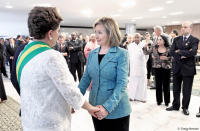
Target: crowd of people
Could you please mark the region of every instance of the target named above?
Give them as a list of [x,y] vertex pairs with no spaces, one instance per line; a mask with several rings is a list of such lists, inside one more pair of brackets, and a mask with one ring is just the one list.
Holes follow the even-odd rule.
[[[197,52],[199,40],[195,37],[191,35],[192,25],[190,22],[183,22],[181,30],[182,34],[178,36],[178,32],[174,29],[169,35],[164,33],[161,26],[155,26],[153,35],[146,31],[143,37],[140,33],[128,34],[122,39],[118,25],[114,19],[107,17],[103,17],[97,20],[94,25],[94,34],[83,37],[83,35],[74,32],[68,36],[63,33],[59,33],[62,18],[55,7],[35,7],[30,11],[28,19],[28,26],[30,35],[32,39],[28,36],[24,38],[20,35],[15,39],[11,38],[5,41],[1,38],[0,51],[0,102],[7,99],[2,77],[2,73],[6,77],[8,77],[5,67],[7,63],[10,67],[10,75],[11,81],[21,98],[21,114],[22,126],[24,131],[39,131],[46,130],[51,131],[70,130],[71,112],[82,107],[87,110],[92,116],[95,131],[107,131],[111,129],[117,131],[128,131],[131,110],[130,101],[139,101],[145,103],[147,100],[147,87],[151,87],[150,77],[152,73],[155,77],[156,101],[158,106],[162,104],[164,98],[167,111],[179,110],[180,106],[180,96],[181,88],[183,92],[182,107],[184,115],[189,115],[189,106],[191,95],[193,80],[196,73],[195,62],[195,56]],[[170,103],[170,84],[171,76],[173,79],[173,101],[172,106],[168,107]],[[88,88],[90,88],[89,103],[83,96]],[[197,116],[200,117],[200,110]],[[77,87],[76,82],[79,83]]]

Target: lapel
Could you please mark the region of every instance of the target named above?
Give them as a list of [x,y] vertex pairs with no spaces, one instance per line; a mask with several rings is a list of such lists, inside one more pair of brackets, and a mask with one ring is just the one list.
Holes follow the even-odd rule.
[[192,37],[191,34],[186,41],[186,43],[190,43],[190,41]]
[[183,36],[181,36],[181,46],[182,48],[186,48],[188,45],[185,44],[189,44],[192,37],[191,34],[187,39],[185,43],[183,41]]
[[94,63],[93,63],[95,68],[96,67],[97,67],[96,70],[98,74],[99,72],[99,67],[98,54],[100,50],[100,47],[96,49],[94,55]]
[[105,68],[105,66],[109,61],[115,57],[115,53],[117,52],[117,47],[115,46],[113,47],[111,47],[108,52],[103,58],[100,64],[100,71],[104,66]]
[[[183,49],[184,48],[183,37],[182,35],[180,39],[179,38],[179,43],[178,48],[181,49]],[[179,47],[180,47],[181,48],[179,48]]]

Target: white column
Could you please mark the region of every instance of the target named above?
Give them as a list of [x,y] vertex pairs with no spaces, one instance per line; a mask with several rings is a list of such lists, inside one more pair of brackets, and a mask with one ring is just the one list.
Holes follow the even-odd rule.
[[126,34],[132,34],[132,36],[135,32],[136,34],[136,24],[125,24],[125,26],[126,32],[125,30]]

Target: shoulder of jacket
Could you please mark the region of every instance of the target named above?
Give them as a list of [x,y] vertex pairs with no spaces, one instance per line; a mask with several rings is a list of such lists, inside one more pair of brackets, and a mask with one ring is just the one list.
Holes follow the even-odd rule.
[[174,41],[181,39],[182,39],[182,36],[177,36],[179,37],[174,38]]
[[192,38],[198,41],[200,40],[196,37],[192,35],[191,36]]

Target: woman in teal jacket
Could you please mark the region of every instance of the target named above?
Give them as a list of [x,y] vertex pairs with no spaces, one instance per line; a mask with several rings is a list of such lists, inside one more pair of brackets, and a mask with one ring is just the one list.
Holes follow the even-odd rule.
[[95,131],[105,131],[109,130],[118,131],[129,131],[129,120],[131,111],[131,107],[129,101],[127,91],[128,76],[129,68],[129,59],[128,52],[124,49],[118,47],[121,39],[119,28],[116,22],[112,18],[104,17],[98,20],[97,20],[94,26],[95,33],[97,41],[100,47],[92,51],[89,55],[87,61],[86,69],[82,78],[79,84],[79,87],[83,95],[89,86],[90,82],[93,81],[91,90],[90,92],[89,101],[93,106],[97,106],[100,108],[100,112],[96,112],[97,118],[93,117],[93,120]]

